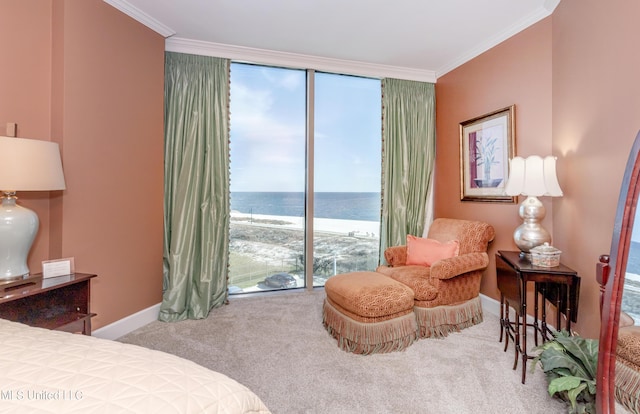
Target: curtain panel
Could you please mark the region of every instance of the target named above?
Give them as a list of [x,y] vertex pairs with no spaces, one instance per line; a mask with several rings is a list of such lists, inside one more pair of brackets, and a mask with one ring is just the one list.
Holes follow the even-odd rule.
[[229,60],[170,52],[165,53],[165,147],[163,295],[159,318],[162,322],[205,318],[211,309],[226,302],[227,291],[229,212]]
[[380,262],[385,263],[384,252],[387,247],[405,244],[407,234],[422,236],[424,231],[426,218],[431,215],[432,206],[427,204],[432,202],[430,197],[435,156],[435,85],[431,83],[393,79],[382,80],[383,127],[382,206],[380,237]]

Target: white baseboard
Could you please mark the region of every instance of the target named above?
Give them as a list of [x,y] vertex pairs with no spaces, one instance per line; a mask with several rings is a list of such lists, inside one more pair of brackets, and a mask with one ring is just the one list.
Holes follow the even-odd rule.
[[499,316],[500,316],[500,303],[499,301],[489,297],[482,294],[480,294],[481,301],[483,310],[494,315]]
[[91,332],[93,336],[105,339],[115,340],[122,336],[158,319],[160,308],[160,303],[157,304],[135,313],[108,325]]

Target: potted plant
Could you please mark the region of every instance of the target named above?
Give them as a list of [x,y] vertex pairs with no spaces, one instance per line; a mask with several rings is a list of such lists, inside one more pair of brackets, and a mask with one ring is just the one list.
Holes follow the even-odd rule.
[[595,414],[596,380],[598,353],[598,341],[593,339],[586,339],[563,330],[554,332],[554,339],[546,342],[535,349],[541,351],[534,359],[533,370],[539,361],[548,381],[548,391],[551,396],[555,395],[570,405],[569,413],[574,414],[591,413]]
[[477,166],[482,166],[483,170],[483,177],[475,179],[476,184],[480,187],[496,187],[503,179],[491,179],[491,169],[494,164],[498,164],[496,157],[496,150],[497,138],[487,137],[476,141],[475,161]]

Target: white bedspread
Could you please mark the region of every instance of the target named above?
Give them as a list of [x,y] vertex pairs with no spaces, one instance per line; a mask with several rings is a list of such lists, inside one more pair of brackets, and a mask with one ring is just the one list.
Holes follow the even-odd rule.
[[176,356],[133,345],[86,336],[35,328],[0,319],[0,413],[181,413],[269,413],[268,409],[256,395],[243,385],[228,377]]

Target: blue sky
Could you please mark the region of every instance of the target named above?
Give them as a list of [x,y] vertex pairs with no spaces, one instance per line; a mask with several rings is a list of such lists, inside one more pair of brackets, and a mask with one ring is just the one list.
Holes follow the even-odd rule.
[[[306,71],[233,63],[231,69],[231,191],[305,191],[305,151]],[[380,188],[381,142],[381,100],[379,80],[332,74],[315,73],[315,191],[378,192]]]

